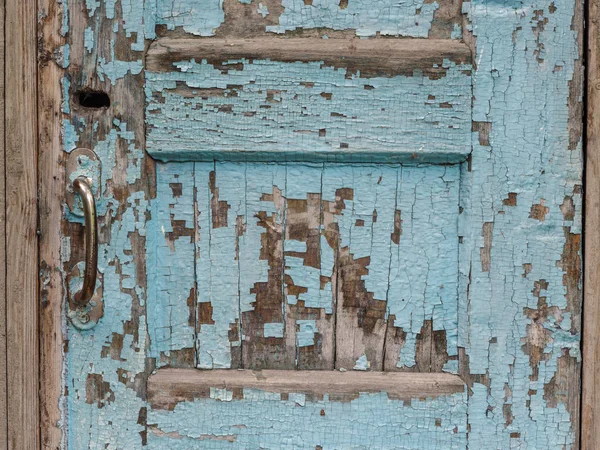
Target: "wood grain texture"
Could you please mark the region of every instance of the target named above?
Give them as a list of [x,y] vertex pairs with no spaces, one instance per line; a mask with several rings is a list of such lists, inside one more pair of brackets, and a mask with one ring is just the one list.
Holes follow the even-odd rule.
[[4,76],[4,61],[5,53],[4,30],[4,19],[5,5],[3,1],[0,5],[0,145],[1,149],[0,154],[0,253],[1,257],[0,266],[0,450],[6,450],[8,445],[7,424],[8,419],[7,408],[7,372],[6,349],[6,240],[5,177],[5,158],[6,154],[5,141],[5,108],[4,93],[5,89]]
[[600,260],[600,22],[600,0],[589,0],[588,5],[589,18],[587,34],[588,45],[587,60],[587,138],[585,204],[585,239],[583,327],[583,361],[581,423],[581,450],[594,450],[600,448],[600,273],[598,267]]
[[60,31],[62,23],[62,10],[56,0],[38,0],[39,18],[38,28],[43,44],[38,52],[38,141],[39,227],[40,231],[39,254],[40,286],[40,379],[44,382],[40,382],[40,440],[42,450],[54,450],[60,447],[63,440],[63,434],[60,425],[63,409],[61,403],[62,390],[63,358],[62,305],[65,292],[61,273],[61,238],[58,232],[61,228],[63,198],[65,190],[65,176],[62,161],[61,122],[59,118],[63,116],[61,109],[62,96],[61,81],[64,71],[61,66],[62,50],[65,40]]
[[470,48],[459,41],[453,40],[413,39],[407,40],[360,39],[283,38],[273,37],[264,37],[259,39],[183,39],[163,38],[156,41],[150,46],[146,60],[146,68],[151,71],[173,71],[173,63],[194,58],[197,62],[206,59],[209,63],[240,59],[267,59],[284,62],[323,62],[328,66],[345,68],[352,72],[360,70],[362,76],[392,76],[402,74],[412,74],[415,69],[421,69],[429,73],[443,73],[442,65],[445,59],[461,64],[472,62]]
[[10,414],[8,425],[8,448],[15,450],[33,450],[39,448],[39,434],[38,315],[38,256],[37,223],[37,102],[36,56],[37,42],[36,28],[37,10],[35,2],[23,2],[19,0],[8,0],[5,5],[6,18],[5,23],[5,66],[10,69],[5,72],[5,85],[11,87],[5,91],[5,110],[10,112],[6,118],[5,154],[6,192],[6,248],[7,338],[8,380],[8,410]]
[[262,371],[242,370],[213,370],[205,371],[190,369],[160,369],[148,379],[148,400],[153,409],[172,409],[179,402],[211,397],[211,389],[226,389],[234,392],[244,389],[256,389],[268,392],[287,394],[307,394],[320,397],[327,394],[331,397],[342,399],[350,399],[361,393],[369,393],[386,392],[390,398],[406,400],[421,398],[434,398],[441,395],[462,392],[465,386],[462,380],[456,375],[441,373],[432,374],[369,372],[310,371],[266,370]]

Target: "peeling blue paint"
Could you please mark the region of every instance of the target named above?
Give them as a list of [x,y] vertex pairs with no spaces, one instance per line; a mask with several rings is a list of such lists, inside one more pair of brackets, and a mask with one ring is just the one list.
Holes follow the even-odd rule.
[[[349,144],[342,152],[372,151],[375,144],[356,146],[366,135],[385,148],[461,155],[452,161],[461,161],[472,151],[470,162],[457,166],[429,166],[180,162],[157,165],[156,199],[134,193],[121,204],[110,193],[115,176],[131,186],[141,180],[144,149],[136,147],[134,133],[118,120],[93,148],[102,163],[98,208],[107,241],[100,246],[99,270],[103,275],[105,316],[93,331],[68,330],[69,348],[66,357],[68,448],[142,448],[142,435],[148,434],[147,448],[407,448],[463,449],[468,448],[570,448],[575,444],[574,420],[564,401],[570,394],[559,385],[560,392],[546,396],[546,388],[558,379],[564,358],[580,361],[579,294],[565,284],[564,253],[568,240],[581,235],[581,140],[570,141],[567,102],[575,73],[576,36],[572,26],[574,2],[542,0],[503,3],[477,0],[462,5],[470,23],[452,28],[453,40],[472,31],[476,39],[476,70],[472,78],[450,63],[445,79],[432,80],[417,73],[412,77],[365,78],[315,64],[291,64],[257,61],[223,75],[209,64],[191,62],[168,74],[147,73],[149,152],[181,152],[183,159],[220,158],[219,152],[252,149],[254,158],[272,159],[273,152],[298,152],[309,161]],[[425,320],[432,320],[434,331],[445,331],[448,360],[444,370],[457,372],[459,347],[465,349],[471,375],[480,375],[467,393],[405,403],[380,394],[363,394],[349,402],[291,394],[286,400],[278,394],[245,389],[241,399],[224,389],[212,389],[210,399],[178,404],[173,411],[148,410],[147,428],[139,413],[149,406],[133,388],[143,380],[149,357],[164,366],[173,351],[196,349],[198,368],[230,368],[232,349],[244,345],[240,318],[255,307],[254,284],[268,279],[269,263],[260,257],[262,227],[255,215],[261,212],[275,217],[274,226],[287,227],[286,199],[308,200],[309,194],[321,194],[321,202],[337,202],[337,188],[354,189],[342,213],[329,217],[339,228],[341,242],[355,258],[370,257],[362,282],[407,336],[396,363],[401,368],[414,367],[417,337]],[[336,0],[284,0],[279,23],[266,29],[278,33],[304,28],[352,29],[360,36],[428,36],[438,3],[350,1],[344,9]],[[210,37],[225,19],[220,0],[85,1],[90,17],[114,17],[114,29],[124,31],[134,52],[141,52],[157,25]],[[304,264],[305,242],[284,237],[285,273],[307,290],[294,296],[284,291],[286,303],[333,313],[335,251],[321,235],[318,269]],[[264,323],[264,337],[285,340],[293,324],[297,349],[314,345],[322,327],[320,320]],[[111,59],[99,58],[99,77],[115,85],[142,71],[142,54],[128,62],[115,57],[114,44]],[[62,121],[64,149],[68,154],[95,124],[75,115]],[[176,91],[177,80],[194,89],[224,89],[224,97],[210,99],[211,110],[193,111],[206,102],[185,100]],[[290,121],[309,134],[265,128],[261,116],[279,125],[292,115],[295,94],[314,116]],[[214,227],[209,173],[215,172],[219,200],[227,203],[226,226]],[[139,278],[132,239],[145,238],[148,292]],[[389,118],[419,118],[392,124],[415,132],[404,140],[390,140]],[[369,110],[379,99],[401,99],[405,109],[387,105],[385,114]],[[190,310],[210,304],[209,324],[193,322]],[[70,78],[62,79],[64,115],[74,114],[69,105]],[[371,369],[369,355],[358,352],[353,370]],[[366,121],[362,124],[331,118],[331,113],[341,111]],[[97,44],[91,27],[82,36],[88,53]],[[117,164],[117,142],[126,151],[127,163]],[[63,237],[62,260],[70,260],[69,238]],[[262,104],[272,108],[262,115],[244,116],[243,112],[257,112]],[[68,68],[70,46],[65,46],[61,64]],[[153,103],[152,93],[161,92],[165,104]],[[68,35],[68,15],[64,13],[61,34]],[[537,361],[527,346],[538,348],[543,357]],[[88,402],[88,389],[104,396]],[[282,197],[281,203],[264,198],[263,194]],[[67,220],[81,222],[64,208]],[[437,102],[450,102],[453,108],[440,108]],[[401,219],[401,234],[396,228],[397,210]],[[300,80],[315,83],[311,89],[299,84]],[[232,104],[232,114],[218,110]],[[219,136],[207,132],[219,128]]]
[[[150,126],[147,138],[147,150],[153,157],[163,160],[261,159],[316,160],[372,162],[399,161],[457,162],[465,159],[470,150],[469,139],[471,124],[471,87],[470,66],[458,66],[446,60],[446,75],[437,81],[417,72],[410,76],[364,78],[318,63],[286,63],[256,60],[241,60],[244,69],[238,70],[233,60],[226,74],[209,64],[192,61],[175,64],[180,71],[146,73],[147,121]],[[177,82],[182,82],[199,96],[184,99],[176,90]],[[201,94],[207,90],[220,92],[204,100]],[[281,73],[286,73],[285,80],[281,80]]]
[[355,29],[358,36],[373,36],[377,34],[392,36],[419,37],[427,37],[435,12],[439,7],[438,2],[426,2],[419,0],[411,0],[400,2],[392,0],[380,0],[376,2],[369,0],[349,0],[346,8],[340,8],[340,0],[314,0],[308,4],[302,0],[283,0],[284,13],[279,17],[279,25],[265,27],[268,32],[283,33],[301,28],[305,29],[316,28],[328,28],[336,30]]
[[326,395],[323,400],[309,401],[290,395],[288,400],[281,399],[280,395],[256,390],[244,389],[242,400],[219,401],[210,399],[178,404],[172,412],[153,410],[149,412],[148,422],[153,424],[148,431],[148,448],[180,450],[194,448],[248,448],[293,449],[338,448],[350,449],[389,448],[389,442],[396,449],[422,449],[434,442],[435,449],[466,449],[466,395],[462,393],[433,399],[413,400],[408,404],[400,400],[389,399],[385,393],[373,394],[361,394],[359,398],[346,402],[332,401]]
[[269,13],[267,6],[262,3],[259,3],[257,10],[257,13],[261,15],[264,19]]
[[134,61],[117,61],[113,59],[112,61],[106,61],[103,57],[99,61],[99,66],[98,75],[101,81],[104,81],[105,75],[111,82],[114,85],[116,81],[123,78],[128,74],[136,75],[142,72],[143,66],[142,60]]
[[[463,168],[461,235],[461,297],[465,299],[460,311],[461,325],[459,345],[466,347],[472,374],[487,374],[490,387],[476,383],[469,404],[469,447],[564,449],[575,445],[573,424],[563,402],[551,407],[545,398],[545,386],[557,373],[557,361],[567,348],[567,357],[579,359],[579,330],[573,328],[567,316],[573,305],[569,306],[561,261],[566,241],[564,232],[580,234],[582,158],[580,136],[575,148],[569,149],[569,84],[574,78],[574,64],[578,51],[572,21],[575,3],[567,1],[547,1],[496,3],[476,0],[466,6],[477,43],[477,70],[474,77],[474,121],[490,123],[489,146],[483,146],[474,132],[471,171]],[[535,296],[535,283],[540,280],[548,285],[541,295],[557,320],[543,325],[548,334],[538,334],[536,324],[527,314],[527,309],[538,310],[540,299]],[[489,269],[482,267],[480,253],[486,244],[482,232],[485,223],[492,224]],[[525,351],[525,343],[544,346],[544,359],[536,362]],[[575,199],[571,215],[575,222],[566,218],[561,207],[566,197]],[[547,210],[542,220],[531,217],[532,206],[544,203]],[[502,413],[503,404],[509,405],[513,419],[507,424]],[[547,321],[541,310],[538,322]],[[507,203],[510,192],[516,200]]]
[[84,38],[84,45],[89,54],[90,53],[91,53],[94,47],[94,32],[92,28],[91,27],[87,27],[85,31]]
[[156,0],[156,24],[165,24],[170,31],[181,26],[186,32],[201,36],[210,36],[214,34],[215,29],[221,25],[224,19],[224,14],[222,6],[222,0]]
[[312,346],[315,342],[315,335],[318,331],[317,326],[315,320],[297,320],[296,323],[299,329],[298,333],[296,334],[297,342],[298,347]]
[[282,323],[265,323],[264,326],[264,337],[269,337],[282,338],[283,336],[284,328],[284,324]]
[[[168,359],[162,361],[173,351],[188,348],[194,348],[195,332],[195,322],[190,323],[190,316],[195,300],[195,265],[194,163],[161,165],[157,167],[157,188],[156,199],[151,202],[150,212],[151,218],[147,225],[148,230],[146,243],[148,282],[148,296],[147,311],[150,342],[149,355],[157,359],[159,366],[167,363]],[[180,236],[176,232],[178,221],[184,229],[192,231]],[[192,302],[192,308],[188,304]]]

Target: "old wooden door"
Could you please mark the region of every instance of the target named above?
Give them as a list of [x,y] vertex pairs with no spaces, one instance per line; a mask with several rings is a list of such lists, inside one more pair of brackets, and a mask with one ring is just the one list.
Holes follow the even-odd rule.
[[[271,449],[294,448],[321,449],[561,449],[577,447],[579,391],[581,165],[581,113],[580,12],[570,0],[536,1],[246,0],[63,1],[62,118],[66,188],[61,255],[66,286],[63,390],[60,426],[68,449]],[[89,304],[77,307],[86,272],[86,245],[93,244],[79,194],[72,187],[77,178],[89,184],[96,207],[99,246],[96,289]]]

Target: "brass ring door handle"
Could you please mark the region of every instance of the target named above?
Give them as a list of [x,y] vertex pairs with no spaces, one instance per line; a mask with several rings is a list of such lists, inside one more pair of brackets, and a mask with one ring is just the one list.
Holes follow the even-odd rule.
[[80,292],[75,295],[73,299],[74,304],[79,307],[86,307],[94,295],[96,285],[98,254],[98,236],[96,206],[93,192],[87,179],[83,177],[79,177],[73,181],[73,189],[80,195],[82,200],[85,223],[85,265],[83,286]]

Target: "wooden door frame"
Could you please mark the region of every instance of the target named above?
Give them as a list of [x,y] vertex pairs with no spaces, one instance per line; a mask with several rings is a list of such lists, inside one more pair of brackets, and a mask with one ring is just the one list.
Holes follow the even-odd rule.
[[0,279],[0,291],[4,300],[0,309],[0,332],[6,350],[1,352],[0,363],[4,366],[0,376],[2,383],[0,405],[3,420],[0,427],[0,448],[29,450],[39,448],[39,391],[38,278],[38,205],[37,199],[38,183],[37,149],[38,123],[37,84],[37,6],[35,1],[5,0],[0,3],[0,13],[3,25],[2,42],[3,122],[3,156],[1,165],[4,172],[0,186],[0,230],[4,238],[0,244],[1,250],[4,254]]
[[[2,0],[0,4],[0,24],[4,24],[0,39],[0,82],[2,86],[0,130],[3,156],[0,162],[0,219],[0,250],[6,256],[0,263],[0,340],[4,347],[0,355],[0,450],[58,449],[62,442],[61,422],[63,297],[63,287],[60,266],[60,226],[65,178],[62,163],[61,116],[63,60],[62,9],[56,0]],[[600,149],[600,121],[600,77],[600,0],[588,0],[587,7],[589,21],[587,31],[587,132],[584,141],[586,152],[583,346],[581,440],[582,450],[600,449],[600,301],[600,272],[596,267],[600,259]]]
[[600,273],[598,266],[600,259],[600,0],[587,0],[587,8],[586,39],[587,43],[586,104],[585,164],[584,241],[584,269],[582,359],[581,429],[581,450],[596,450],[600,447]]

